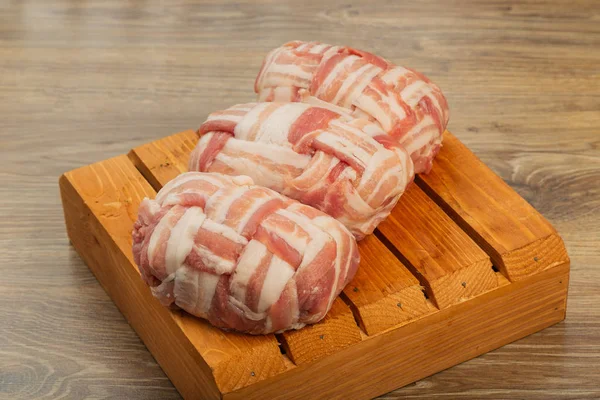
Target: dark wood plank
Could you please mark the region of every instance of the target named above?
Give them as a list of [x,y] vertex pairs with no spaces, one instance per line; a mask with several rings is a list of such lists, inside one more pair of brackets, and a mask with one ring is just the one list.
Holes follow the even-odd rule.
[[243,1],[172,2],[107,0],[100,3],[68,1],[39,2],[10,0],[0,5],[0,210],[0,342],[1,398],[83,397],[144,399],[180,397],[133,331],[67,241],[56,179],[65,171],[127,152],[132,148],[177,131],[196,128],[211,111],[254,99],[251,86],[264,53],[285,41],[300,38],[353,44],[424,72],[445,90],[451,109],[450,130],[554,225],[565,241],[572,265],[567,321],[390,394],[384,398],[545,399],[598,398],[600,298],[600,195],[596,189],[600,176],[598,128],[600,124],[600,92],[598,85],[600,4],[595,0],[495,2],[469,0],[458,3],[436,0],[420,2],[382,2],[306,1],[301,8],[289,2]]

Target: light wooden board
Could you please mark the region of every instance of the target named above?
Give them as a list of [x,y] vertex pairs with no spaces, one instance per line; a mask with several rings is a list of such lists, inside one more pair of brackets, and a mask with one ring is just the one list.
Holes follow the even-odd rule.
[[128,154],[131,160],[144,176],[157,191],[169,181],[179,174],[188,171],[188,163],[189,157],[199,138],[195,131],[191,130],[187,130],[152,142],[132,149]]
[[360,331],[354,320],[353,314],[345,303],[338,297],[334,302],[331,309],[323,320],[318,323],[296,331],[288,331],[278,335],[286,351],[286,353],[296,365],[306,364],[338,352],[347,347],[356,344],[362,340],[362,336]]
[[[541,329],[564,318],[569,271],[569,261],[548,263],[512,282],[506,268],[494,271],[490,260],[497,254],[479,243],[473,229],[464,228],[465,221],[454,222],[455,216],[441,201],[442,197],[429,194],[433,189],[412,185],[387,220],[380,224],[378,232],[359,243],[362,261],[356,276],[336,301],[324,320],[310,327],[277,335],[253,336],[223,332],[181,311],[174,312],[160,306],[140,278],[131,256],[131,231],[139,202],[145,196],[151,197],[168,181],[186,169],[187,161],[197,139],[194,131],[186,131],[133,149],[128,156],[121,156],[72,171],[63,176],[60,183],[69,235],[77,249],[184,396],[210,398],[366,398],[384,393]],[[494,229],[495,220],[483,218],[477,220],[479,229]],[[506,202],[518,204],[516,192],[505,192]],[[531,233],[532,243],[544,238],[545,231]],[[471,214],[479,206],[465,203],[462,208]],[[464,146],[458,150],[467,159],[470,153]],[[438,168],[437,175],[450,174],[443,168]],[[539,258],[547,257],[542,248]]]

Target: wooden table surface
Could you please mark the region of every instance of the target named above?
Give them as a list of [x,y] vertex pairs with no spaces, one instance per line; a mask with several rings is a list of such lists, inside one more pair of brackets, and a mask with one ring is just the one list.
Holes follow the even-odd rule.
[[539,399],[600,398],[600,1],[533,1],[526,3],[476,1],[366,2],[360,5],[345,1],[275,1],[164,1],[4,0],[0,10],[0,399],[95,398],[174,399],[180,396],[67,241],[57,183],[60,173],[128,151],[132,147],[200,124],[210,111],[254,99],[252,84],[266,51],[292,39],[317,40],[360,47],[424,72],[444,90],[452,112],[449,129],[551,221],[564,238],[573,264],[566,321],[515,343],[388,394],[382,398]]

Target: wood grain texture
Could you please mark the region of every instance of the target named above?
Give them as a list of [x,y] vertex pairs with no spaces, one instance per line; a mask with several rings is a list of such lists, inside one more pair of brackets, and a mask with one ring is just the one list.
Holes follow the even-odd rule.
[[343,295],[352,309],[360,326],[368,335],[372,335],[430,313],[436,310],[426,300],[419,281],[409,271],[401,261],[374,235],[370,235],[358,243],[361,259],[361,263],[354,278],[343,291]]
[[490,259],[480,247],[416,185],[410,185],[388,218],[378,226],[376,235],[391,249],[398,249],[395,253],[420,280],[429,295],[439,308],[445,308],[495,288],[497,284]]
[[100,2],[9,0],[0,4],[0,244],[0,399],[81,398],[178,399],[179,395],[97,281],[67,241],[56,178],[66,171],[108,158],[171,133],[197,127],[211,111],[254,99],[250,88],[265,52],[288,40],[301,39],[353,44],[424,72],[446,92],[451,110],[450,130],[555,226],[564,240],[572,262],[567,321],[389,394],[382,398],[539,399],[599,399],[600,315],[600,152],[599,25],[600,5],[594,0],[501,2],[471,1],[377,2],[307,1],[299,8],[289,1],[126,2],[111,0]]
[[[511,283],[499,272],[494,273],[498,288],[392,329],[370,336],[352,335],[353,316],[346,305],[338,298],[325,320],[306,329],[282,336],[282,341],[297,365],[284,370],[278,368],[285,357],[269,353],[269,336],[256,337],[224,335],[229,339],[218,344],[211,339],[213,332],[221,332],[186,314],[169,312],[150,296],[147,288],[140,280],[129,251],[123,251],[117,243],[124,242],[121,233],[131,228],[131,213],[135,214],[135,201],[152,189],[126,155],[67,172],[60,181],[69,235],[74,245],[135,329],[144,340],[185,398],[276,399],[317,399],[346,398],[367,399],[432,374],[563,320],[565,316],[570,267],[568,263],[555,265],[524,280]],[[237,342],[246,340],[249,346],[241,351]],[[95,252],[91,242],[99,242]],[[90,238],[87,242],[79,240],[86,235]],[[254,382],[249,382],[248,376],[256,377]],[[220,363],[214,363],[215,353]],[[160,312],[153,315],[154,307]]]
[[[182,380],[175,372],[169,376],[186,396],[192,397],[199,393],[206,398],[219,398],[217,388],[222,392],[232,391],[282,372],[285,366],[274,335],[253,336],[224,332],[197,318],[193,318],[182,312],[169,311],[153,298],[149,289],[141,280],[131,252],[133,223],[137,218],[138,205],[144,197],[154,197],[155,192],[127,157],[123,155],[71,171],[62,176],[60,180],[62,201],[65,205],[65,218],[69,238],[77,248],[85,249],[81,253],[101,284],[158,360],[165,365],[166,371],[196,370],[194,381]],[[182,358],[174,357],[172,352],[182,354]]]
[[432,171],[428,174],[417,177],[417,182],[424,191],[490,255],[496,267],[512,280],[520,279],[556,264],[568,262],[568,257],[561,239],[551,225],[541,215],[498,176],[489,174],[489,169],[474,154],[465,151],[466,147],[451,133],[446,132],[444,136],[444,144]]
[[288,331],[278,335],[285,350],[290,359],[297,365],[306,364],[335,353],[347,347],[354,345],[362,340],[360,331],[357,326],[352,313],[348,306],[338,297],[334,302],[331,309],[323,320],[319,323],[304,328],[298,331]]

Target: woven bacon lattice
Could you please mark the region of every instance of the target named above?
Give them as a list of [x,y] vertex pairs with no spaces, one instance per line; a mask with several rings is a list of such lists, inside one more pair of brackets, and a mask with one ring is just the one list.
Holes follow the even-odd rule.
[[414,176],[412,161],[405,150],[397,144],[389,143],[385,146],[371,137],[385,134],[378,125],[367,120],[354,118],[323,108],[300,103],[252,103],[237,105],[211,114],[198,131],[202,136],[190,158],[189,167],[191,171],[216,172],[232,175],[247,175],[252,177],[256,184],[264,186],[323,211],[339,220],[359,239],[372,232],[379,222],[387,217]]
[[321,320],[343,288],[354,276],[359,260],[356,242],[350,233],[341,223],[319,211],[283,196],[269,189],[254,185],[251,179],[245,176],[232,177],[219,174],[191,172],[182,174],[171,181],[158,193],[155,200],[146,199],[141,203],[133,234],[133,253],[143,278],[152,288],[153,293],[165,306],[177,306],[196,316],[208,319],[214,326],[255,334],[260,334],[298,328]]
[[317,42],[307,42],[293,41],[273,50],[266,57],[255,84],[259,101],[276,101],[281,102],[300,101],[347,112],[357,117],[367,118],[380,124],[388,137],[378,137],[378,141],[392,140],[400,144],[407,150],[414,162],[416,173],[428,172],[432,165],[432,161],[439,150],[449,116],[447,102],[440,89],[423,75],[413,70],[395,65],[384,59],[370,53],[343,46],[334,46]]

